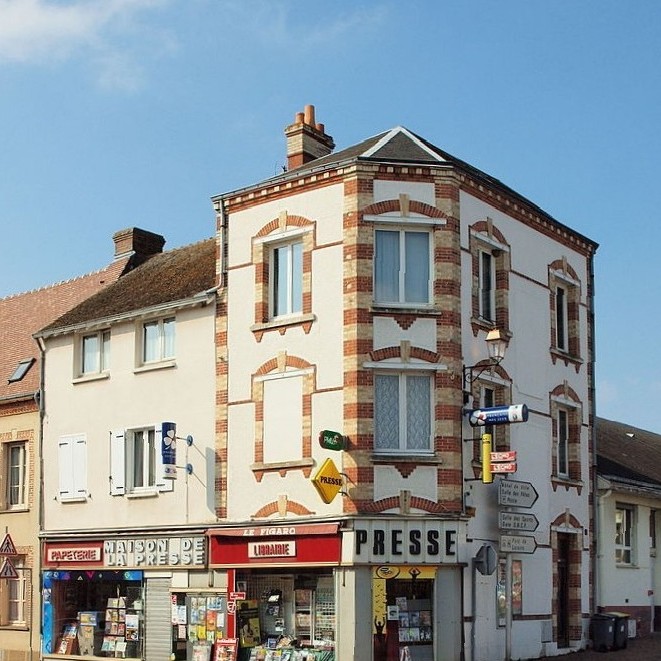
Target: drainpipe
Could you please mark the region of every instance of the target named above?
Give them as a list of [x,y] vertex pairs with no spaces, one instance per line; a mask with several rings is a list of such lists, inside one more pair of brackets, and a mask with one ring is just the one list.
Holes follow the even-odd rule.
[[592,568],[593,579],[592,584],[592,611],[596,612],[600,600],[599,559],[601,549],[599,541],[599,498],[597,492],[597,451],[598,435],[595,394],[596,362],[595,335],[594,302],[594,252],[589,259],[589,284],[590,290],[589,323],[591,346],[591,354],[593,368],[591,381],[589,385],[590,405],[590,415],[592,419],[592,452],[590,458],[590,479],[592,483],[590,491],[592,500],[593,531],[594,539],[593,545]]
[[[40,355],[40,373],[39,390],[35,395],[39,409],[38,452],[39,456],[38,521],[39,534],[44,531],[44,463],[43,459],[45,404],[45,370],[46,348],[45,343],[42,337],[36,337]],[[40,626],[39,631],[39,649],[42,650],[42,637],[43,633],[41,629],[42,612],[41,567],[41,559],[39,565],[39,587],[37,599]],[[33,658],[33,626],[30,626],[30,658]],[[39,559],[43,558],[41,537],[39,539]],[[34,579],[31,588],[31,601],[34,602]],[[35,610],[31,609],[33,619]]]

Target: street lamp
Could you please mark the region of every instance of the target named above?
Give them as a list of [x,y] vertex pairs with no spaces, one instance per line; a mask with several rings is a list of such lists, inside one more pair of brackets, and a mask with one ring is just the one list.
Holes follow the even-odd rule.
[[504,333],[498,329],[492,329],[487,334],[485,340],[488,352],[489,362],[483,364],[479,364],[463,367],[463,383],[464,391],[466,391],[468,386],[478,379],[483,372],[499,364],[504,358],[508,343]]

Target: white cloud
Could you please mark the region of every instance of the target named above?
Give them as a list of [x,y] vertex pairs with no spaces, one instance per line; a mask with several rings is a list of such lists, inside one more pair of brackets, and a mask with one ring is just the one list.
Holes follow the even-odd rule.
[[135,83],[136,68],[130,50],[123,42],[126,37],[135,36],[135,30],[140,28],[137,18],[141,12],[162,8],[167,0],[0,0],[0,65],[8,63],[43,64],[79,58],[96,64],[99,69],[99,82],[112,81],[112,85],[131,86]]

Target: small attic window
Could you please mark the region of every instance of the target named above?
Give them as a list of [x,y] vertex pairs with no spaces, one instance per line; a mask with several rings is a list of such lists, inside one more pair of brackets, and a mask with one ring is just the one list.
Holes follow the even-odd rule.
[[19,381],[23,379],[25,375],[36,360],[33,358],[28,358],[30,359],[21,360],[13,373],[10,377],[8,381],[10,383]]

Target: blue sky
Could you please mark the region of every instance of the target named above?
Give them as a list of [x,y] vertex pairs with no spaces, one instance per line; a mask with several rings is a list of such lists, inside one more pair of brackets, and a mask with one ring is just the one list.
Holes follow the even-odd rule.
[[210,197],[277,174],[285,159],[284,128],[306,104],[315,104],[317,116],[340,149],[400,124],[503,181],[561,221],[601,244],[596,259],[597,361],[598,415],[661,432],[661,418],[655,414],[661,398],[661,353],[657,334],[660,324],[657,249],[661,243],[660,198],[661,4],[658,0],[492,0],[305,0],[0,0],[0,297],[21,292],[101,268],[112,259],[112,233],[136,225],[165,235],[169,249],[212,235],[214,222]]

